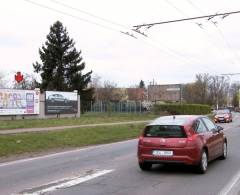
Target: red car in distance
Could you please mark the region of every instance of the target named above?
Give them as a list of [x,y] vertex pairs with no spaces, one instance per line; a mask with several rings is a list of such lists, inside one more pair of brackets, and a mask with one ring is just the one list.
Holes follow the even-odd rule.
[[215,117],[214,115],[214,119],[215,123],[222,122],[228,122],[226,123],[232,122],[232,114],[230,110],[226,109],[222,110],[219,110],[217,111]]
[[208,162],[217,158],[226,159],[227,155],[227,139],[223,132],[223,128],[214,124],[209,118],[205,116],[183,115],[179,115],[177,116],[169,116],[159,117],[146,126],[142,134],[139,138],[138,147],[138,157],[139,167],[143,170],[150,170],[153,164],[179,163],[189,165],[194,165],[201,174],[207,172]]

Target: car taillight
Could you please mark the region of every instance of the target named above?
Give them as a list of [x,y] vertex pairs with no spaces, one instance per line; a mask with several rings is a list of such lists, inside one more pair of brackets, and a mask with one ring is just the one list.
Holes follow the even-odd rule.
[[192,135],[187,138],[187,143],[191,143],[195,141],[196,137],[195,135]]

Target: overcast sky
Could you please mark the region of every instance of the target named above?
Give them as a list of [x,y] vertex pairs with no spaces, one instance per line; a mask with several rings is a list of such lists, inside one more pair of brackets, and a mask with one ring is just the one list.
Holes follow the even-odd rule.
[[[70,36],[75,40],[77,49],[82,51],[82,56],[86,64],[86,71],[92,70],[104,80],[110,80],[122,87],[137,85],[141,79],[147,84],[154,79],[157,84],[181,83],[192,82],[196,73],[206,73],[215,74],[240,72],[240,14],[229,15],[223,20],[219,17],[215,17],[209,22],[205,19],[154,26],[147,30],[142,28],[148,37],[135,33],[136,39],[120,33],[120,31],[133,33],[130,28],[134,25],[177,19],[240,10],[240,0],[234,0],[120,0],[67,0],[56,0],[70,6],[111,21],[110,23],[57,4],[50,0],[33,1],[76,17],[68,16],[30,3],[24,0],[0,0],[1,4],[0,11],[1,24],[0,37],[0,71],[5,73],[7,77],[13,77],[16,70],[31,74],[33,72],[32,63],[39,60],[38,50],[45,41],[51,25],[58,20],[66,26]],[[87,20],[100,25],[95,25],[82,20]],[[239,81],[240,76],[234,78]],[[201,29],[196,23],[201,24]],[[217,22],[216,26],[211,22]]]

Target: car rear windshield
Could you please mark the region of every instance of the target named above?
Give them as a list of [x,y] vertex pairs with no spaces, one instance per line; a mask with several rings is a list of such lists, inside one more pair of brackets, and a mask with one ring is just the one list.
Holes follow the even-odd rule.
[[218,109],[217,114],[229,114],[231,112],[228,110],[219,110]]
[[185,138],[186,136],[186,134],[184,130],[183,126],[175,125],[153,125],[151,126],[147,126],[145,129],[144,133],[144,137],[154,137],[171,138]]

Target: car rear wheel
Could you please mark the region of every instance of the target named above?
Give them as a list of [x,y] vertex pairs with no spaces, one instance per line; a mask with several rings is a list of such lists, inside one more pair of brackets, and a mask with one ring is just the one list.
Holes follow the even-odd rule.
[[198,168],[197,166],[199,173],[203,174],[207,171],[208,163],[208,158],[206,150],[204,149],[202,152],[200,162],[199,160]]
[[223,153],[221,157],[220,155],[220,159],[225,160],[227,157],[227,142],[225,141],[223,145]]
[[146,171],[151,169],[152,165],[151,163],[143,162],[139,162],[139,166],[141,170]]

